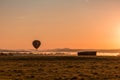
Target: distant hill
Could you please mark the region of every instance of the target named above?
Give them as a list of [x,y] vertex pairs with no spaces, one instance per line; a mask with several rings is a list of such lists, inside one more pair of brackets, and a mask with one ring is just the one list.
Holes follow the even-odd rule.
[[40,50],[40,52],[73,52],[86,51],[92,51],[105,52],[120,52],[120,49],[76,49],[64,48],[56,48],[58,49],[54,49],[44,50]]
[[[41,50],[37,50],[40,52],[73,52],[86,51],[92,51],[105,52],[120,52],[120,49],[105,49],[107,50],[103,49],[77,49],[63,48],[58,48],[56,49]],[[26,52],[37,51],[33,49],[27,50],[19,49],[21,50],[10,50],[4,49],[0,49],[0,52]]]
[[0,52],[29,52],[29,50],[22,50],[24,49],[18,50],[12,50],[4,49],[0,49]]

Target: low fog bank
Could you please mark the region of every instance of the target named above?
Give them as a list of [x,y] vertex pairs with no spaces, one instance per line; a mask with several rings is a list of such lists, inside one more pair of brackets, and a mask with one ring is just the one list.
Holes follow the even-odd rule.
[[[78,56],[78,52],[89,51],[95,51],[95,50],[91,50],[87,49],[88,50],[74,49],[55,49],[53,50],[45,50],[47,51],[43,50],[39,51],[40,50],[36,51],[38,50],[0,50],[0,55],[4,55],[19,56]],[[96,50],[96,55],[97,56],[120,56],[120,50]]]

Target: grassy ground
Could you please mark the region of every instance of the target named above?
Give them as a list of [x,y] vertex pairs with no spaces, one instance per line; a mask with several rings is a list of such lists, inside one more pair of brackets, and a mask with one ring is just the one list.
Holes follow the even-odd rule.
[[4,56],[0,56],[0,80],[120,80],[120,57],[51,57],[53,56],[49,57],[31,56],[33,57],[28,56],[24,57]]

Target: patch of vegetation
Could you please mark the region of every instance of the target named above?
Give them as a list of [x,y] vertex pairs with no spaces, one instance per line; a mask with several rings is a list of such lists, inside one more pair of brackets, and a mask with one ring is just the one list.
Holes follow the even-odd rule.
[[62,57],[44,56],[0,56],[0,80],[120,80],[120,61],[120,57],[71,57],[73,56],[67,57]]

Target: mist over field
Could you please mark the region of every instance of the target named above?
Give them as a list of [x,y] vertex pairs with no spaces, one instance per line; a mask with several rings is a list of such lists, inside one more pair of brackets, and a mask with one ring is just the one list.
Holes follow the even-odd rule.
[[42,50],[36,50],[38,51],[34,50],[2,50],[1,48],[0,53],[3,54],[11,54],[15,56],[28,56],[26,55],[30,56],[34,55],[39,56],[78,56],[78,52],[92,51],[96,51],[96,56],[120,56],[120,50],[119,49],[111,50],[104,50],[90,49],[74,49],[64,48],[62,49],[56,49]]
[[0,79],[3,80],[47,80],[45,79],[50,80],[119,80],[120,78],[120,63],[120,54],[119,50],[97,50],[98,51],[96,55],[78,55],[78,52],[85,52],[89,50],[89,52],[95,51],[96,50],[85,49],[84,50],[78,49],[53,49],[51,50],[0,50]]
[[0,80],[120,80],[120,0],[0,0]]

